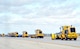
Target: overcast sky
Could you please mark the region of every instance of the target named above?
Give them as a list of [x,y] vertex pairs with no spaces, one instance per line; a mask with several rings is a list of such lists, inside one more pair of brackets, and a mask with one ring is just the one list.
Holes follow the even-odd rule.
[[45,33],[55,33],[60,31],[59,27],[65,25],[72,25],[76,27],[77,28],[76,31],[79,32],[80,32],[80,0],[0,0],[0,33],[5,33],[17,31],[18,31],[21,35],[22,31],[26,31],[31,34],[32,34],[33,32],[34,34],[36,29],[40,29]]

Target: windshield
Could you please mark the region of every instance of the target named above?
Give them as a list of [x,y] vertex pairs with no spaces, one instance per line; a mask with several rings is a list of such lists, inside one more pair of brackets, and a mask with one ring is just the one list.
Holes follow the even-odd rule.
[[75,32],[75,28],[70,28],[71,32]]
[[42,31],[38,32],[41,34],[42,34]]

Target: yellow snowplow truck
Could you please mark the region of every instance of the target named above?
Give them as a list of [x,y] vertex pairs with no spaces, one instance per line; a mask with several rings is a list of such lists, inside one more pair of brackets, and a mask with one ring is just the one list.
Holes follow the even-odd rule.
[[77,40],[78,34],[77,36],[76,29],[76,28],[71,25],[72,26],[62,26],[61,31],[60,32],[55,34],[57,36],[54,38],[54,36],[51,36],[51,38],[58,39],[65,40],[63,39],[68,40],[69,39],[70,40],[75,39],[73,40]]
[[28,33],[25,31],[23,31],[22,37],[28,37]]
[[18,37],[18,32],[13,33],[15,34],[15,37]]
[[12,32],[8,33],[8,36],[11,37],[18,37],[18,32]]
[[[73,40],[77,40],[78,34],[77,36],[76,29],[76,28],[71,25],[72,26],[62,26],[61,31],[59,35],[59,36],[55,37],[57,38],[60,37],[61,40],[65,40],[63,39],[67,40],[69,39],[70,40],[75,39]],[[57,34],[56,33],[56,35],[57,35]]]
[[31,35],[31,38],[44,38],[44,35],[40,29],[38,29],[35,31],[36,33],[37,34]]
[[3,34],[1,34],[2,37],[6,37],[5,36],[4,32]]

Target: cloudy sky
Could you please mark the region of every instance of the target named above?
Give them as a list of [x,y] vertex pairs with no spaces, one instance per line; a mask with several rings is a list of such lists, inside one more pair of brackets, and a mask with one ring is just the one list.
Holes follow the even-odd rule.
[[59,27],[65,25],[72,25],[76,27],[77,28],[76,31],[79,32],[80,32],[80,0],[0,0],[0,33],[5,33],[17,31],[21,34],[23,30],[24,31],[28,31],[28,33],[32,34],[33,32],[34,34],[36,29],[40,29],[45,33],[55,33],[60,31]]

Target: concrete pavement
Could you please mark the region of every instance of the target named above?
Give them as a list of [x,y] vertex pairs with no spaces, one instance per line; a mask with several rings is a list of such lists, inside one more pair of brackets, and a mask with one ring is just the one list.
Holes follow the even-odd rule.
[[[77,44],[79,42],[80,43],[79,39],[77,40],[79,41],[66,41],[56,40],[52,40],[48,37],[47,37],[43,39],[36,39],[32,38],[34,39],[28,38],[16,38],[12,37],[14,38],[4,37],[0,37],[0,49],[80,49],[80,46],[79,48],[80,44],[78,45]],[[66,42],[73,44],[71,45],[64,42]],[[62,43],[61,44],[61,42],[62,42]],[[74,43],[71,43],[72,42]],[[64,43],[66,44],[63,44]],[[76,47],[75,45],[76,44]]]

